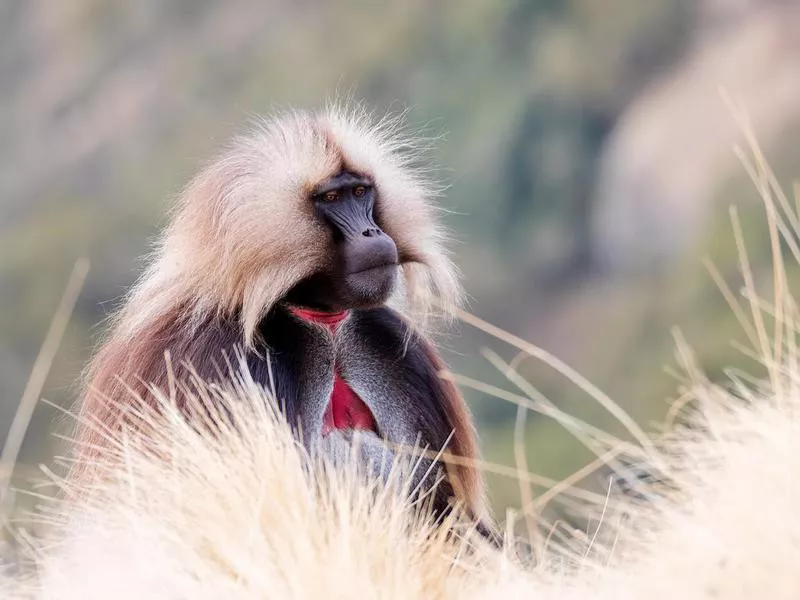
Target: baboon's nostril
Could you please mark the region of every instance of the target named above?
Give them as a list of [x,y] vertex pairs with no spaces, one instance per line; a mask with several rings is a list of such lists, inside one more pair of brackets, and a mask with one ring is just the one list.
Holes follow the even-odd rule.
[[370,228],[363,231],[362,234],[365,237],[376,237],[380,235],[381,233],[380,229],[374,228]]

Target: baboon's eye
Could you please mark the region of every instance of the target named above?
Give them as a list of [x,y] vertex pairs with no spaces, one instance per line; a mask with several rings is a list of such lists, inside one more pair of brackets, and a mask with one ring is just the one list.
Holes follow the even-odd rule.
[[354,196],[358,197],[362,197],[366,192],[366,187],[362,185],[355,187],[353,192]]
[[324,198],[326,202],[334,202],[338,200],[339,198],[339,192],[335,190],[331,190],[333,191],[329,191],[324,194]]

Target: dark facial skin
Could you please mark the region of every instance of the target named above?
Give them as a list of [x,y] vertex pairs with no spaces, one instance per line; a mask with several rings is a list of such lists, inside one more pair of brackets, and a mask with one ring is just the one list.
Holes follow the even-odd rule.
[[292,304],[320,310],[334,311],[379,306],[387,300],[395,284],[399,261],[395,242],[376,224],[373,214],[376,194],[371,181],[363,176],[345,170],[317,187],[312,194],[311,198],[318,216],[330,228],[333,242],[334,259],[332,268],[315,274],[297,284],[285,298]]

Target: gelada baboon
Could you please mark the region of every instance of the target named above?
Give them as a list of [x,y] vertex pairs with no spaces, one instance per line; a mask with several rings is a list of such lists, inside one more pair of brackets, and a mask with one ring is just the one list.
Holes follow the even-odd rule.
[[[260,122],[250,134],[237,139],[193,179],[182,194],[149,267],[131,292],[88,370],[76,446],[90,458],[127,421],[123,401],[131,388],[147,400],[149,383],[164,390],[168,385],[167,352],[175,379],[186,377],[188,363],[204,380],[220,377],[220,356],[241,347],[253,378],[273,390],[296,434],[309,449],[336,454],[349,447],[356,430],[365,460],[389,448],[420,446],[473,460],[478,455],[472,421],[457,387],[439,376],[444,364],[424,333],[423,322],[433,296],[445,310],[458,302],[460,290],[454,269],[442,246],[443,234],[434,217],[433,189],[417,164],[413,140],[403,139],[393,118],[374,123],[361,111],[330,108],[319,113],[293,112]],[[473,465],[442,463],[435,477],[426,458],[416,471],[438,482],[435,502],[441,510],[454,499],[476,517],[485,517],[482,478]],[[386,305],[400,295],[402,312]]]

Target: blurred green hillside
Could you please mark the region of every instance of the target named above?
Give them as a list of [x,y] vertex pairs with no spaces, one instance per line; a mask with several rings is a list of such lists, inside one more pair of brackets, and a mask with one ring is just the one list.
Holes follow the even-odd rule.
[[[130,285],[174,195],[207,158],[252,115],[289,105],[313,107],[338,94],[351,94],[381,111],[411,107],[409,122],[432,135],[442,135],[432,156],[449,188],[444,203],[473,313],[553,352],[598,385],[647,427],[664,414],[678,383],[663,367],[674,364],[670,327],[679,326],[711,375],[721,376],[724,366],[748,364],[730,342],[744,337],[700,261],[709,254],[734,289],[739,285],[727,205],[739,205],[757,272],[767,269],[769,258],[759,200],[731,150],[742,138],[720,99],[717,87],[725,86],[750,109],[752,124],[784,184],[800,171],[800,61],[800,7],[777,0],[512,0],[506,1],[406,0],[393,2],[245,1],[7,0],[0,5],[0,442],[4,438],[35,356],[75,259],[87,255],[93,269],[48,381],[45,398],[66,406],[75,400],[75,380],[114,303]],[[529,414],[526,439],[530,469],[551,477],[562,478],[589,460],[560,428],[544,418]],[[480,353],[485,344],[511,361],[515,352],[463,325],[442,341],[455,371],[520,394]],[[516,406],[465,388],[483,433],[486,458],[512,464],[512,432]],[[558,405],[604,428],[615,425],[597,405],[550,371],[528,360],[520,368],[529,381]],[[59,414],[40,404],[26,440],[20,472],[25,473],[58,450],[51,432]],[[516,482],[492,477],[492,497],[499,512],[519,504]]]

